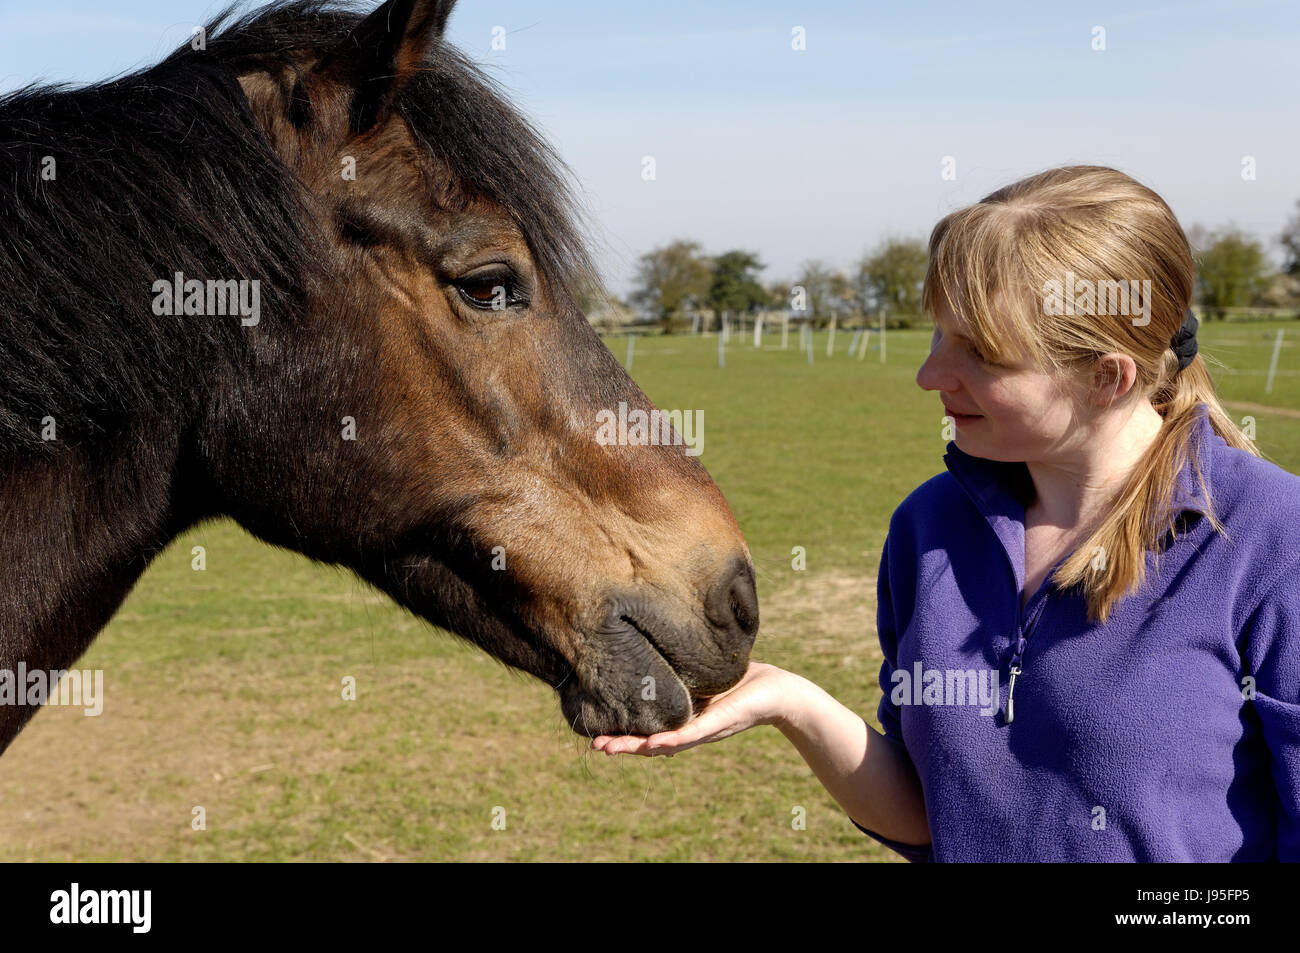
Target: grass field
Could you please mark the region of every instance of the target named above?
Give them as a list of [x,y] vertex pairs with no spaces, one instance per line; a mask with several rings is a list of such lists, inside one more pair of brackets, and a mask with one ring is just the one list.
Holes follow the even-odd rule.
[[[77,667],[105,670],[104,715],[89,719],[73,708],[45,709],[0,760],[0,860],[385,860],[432,859],[897,860],[856,830],[779,733],[765,727],[667,759],[594,756],[568,731],[551,690],[406,614],[346,573],[258,543],[227,521],[186,534],[159,558]],[[632,374],[660,407],[704,410],[704,461],[736,512],[757,564],[762,622],[754,657],[804,674],[874,723],[880,660],[874,625],[876,569],[890,514],[911,490],[944,467],[940,400],[916,387],[915,374],[928,348],[928,331],[889,332],[887,364],[881,364],[875,342],[865,360],[845,356],[849,334],[837,334],[837,353],[828,359],[819,334],[812,366],[795,347],[756,349],[736,335],[719,370],[713,337],[639,339]],[[1263,382],[1277,324],[1203,325],[1199,338],[1232,413],[1255,416],[1258,442],[1273,463],[1300,473],[1300,324],[1289,323],[1275,387],[1266,395]],[[339,683],[348,674],[357,679],[357,701],[342,701]],[[807,549],[807,571],[791,571],[793,546]],[[206,546],[207,570],[190,569],[194,545]],[[792,830],[792,810],[806,808],[807,830]],[[194,808],[205,810],[206,830],[191,829]],[[506,829],[493,829],[494,808],[505,809]],[[609,345],[621,360],[627,345],[619,338]]]

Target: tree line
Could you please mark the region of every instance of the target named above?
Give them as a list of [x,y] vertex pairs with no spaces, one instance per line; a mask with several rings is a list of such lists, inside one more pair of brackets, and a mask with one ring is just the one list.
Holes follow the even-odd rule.
[[[785,312],[823,328],[833,319],[869,319],[907,328],[921,319],[920,295],[928,261],[927,243],[913,238],[887,238],[843,269],[819,259],[805,261],[792,279],[764,282],[760,274],[767,268],[756,252],[738,248],[711,255],[697,242],[682,237],[639,257],[631,293],[622,302],[589,288],[582,303],[594,323],[612,325],[637,319],[654,322],[667,334],[690,329],[693,316],[703,330],[714,330],[763,312]],[[1196,305],[1204,319],[1223,319],[1231,308],[1300,309],[1300,204],[1279,238],[1284,260],[1280,269],[1273,268],[1262,242],[1232,225],[1212,231],[1196,225],[1187,232],[1196,260]]]

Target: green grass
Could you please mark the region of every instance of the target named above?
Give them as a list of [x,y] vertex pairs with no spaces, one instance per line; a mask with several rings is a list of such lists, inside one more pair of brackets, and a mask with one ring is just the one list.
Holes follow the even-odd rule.
[[[105,669],[105,714],[100,719],[53,707],[41,713],[0,762],[0,859],[166,860],[495,859],[615,860],[896,859],[855,830],[782,736],[766,727],[668,759],[589,757],[585,742],[569,733],[551,690],[404,613],[346,573],[258,543],[227,521],[188,533],[159,558],[77,667]],[[637,341],[633,376],[659,407],[704,410],[704,462],[729,500],[755,557],[764,622],[754,655],[809,677],[874,722],[879,656],[873,624],[875,572],[891,512],[914,487],[944,468],[938,396],[918,389],[914,376],[929,346],[927,331],[889,334],[887,365],[873,348],[864,361],[845,356],[850,335],[840,332],[832,359],[818,334],[813,366],[792,346],[754,351],[746,337],[733,336],[725,369],[717,368],[715,338],[653,337]],[[1201,351],[1227,365],[1215,371],[1223,398],[1300,411],[1300,324],[1291,323],[1273,393],[1263,388],[1276,325],[1203,325]],[[1300,418],[1255,412],[1258,442],[1274,463],[1300,472]],[[205,546],[207,571],[191,570],[191,548]],[[790,569],[795,545],[807,550],[807,572]],[[340,698],[346,675],[358,681],[357,701]],[[807,830],[790,827],[794,807],[807,810]],[[195,806],[206,811],[206,831],[190,829]],[[504,809],[505,830],[493,830],[494,809]],[[615,339],[610,347],[622,360],[627,345]]]

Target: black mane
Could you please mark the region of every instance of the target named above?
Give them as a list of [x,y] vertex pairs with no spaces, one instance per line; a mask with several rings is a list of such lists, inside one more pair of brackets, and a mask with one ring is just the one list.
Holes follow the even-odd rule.
[[[42,418],[53,416],[61,443],[94,441],[144,414],[186,420],[205,380],[246,360],[251,333],[272,333],[298,316],[316,259],[317,226],[306,214],[301,185],[273,153],[235,77],[270,58],[336,45],[363,17],[353,6],[324,0],[284,0],[240,16],[228,8],[207,26],[206,50],[193,50],[188,42],[156,66],[87,88],[30,87],[0,98],[0,460],[52,447],[40,439]],[[492,82],[458,51],[440,44],[396,104],[420,142],[446,162],[463,187],[501,202],[519,225],[543,273],[569,289],[592,274],[564,164]],[[261,323],[254,329],[237,321],[154,316],[152,283],[178,272],[198,280],[258,279],[261,284]],[[40,178],[45,155],[57,162],[55,181]]]

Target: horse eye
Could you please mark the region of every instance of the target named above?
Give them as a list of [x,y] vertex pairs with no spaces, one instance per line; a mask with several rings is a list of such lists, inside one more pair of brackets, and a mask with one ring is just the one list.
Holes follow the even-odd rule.
[[519,285],[512,273],[501,271],[494,271],[488,273],[473,275],[457,280],[455,284],[462,298],[472,306],[481,310],[502,310],[506,308],[519,306],[527,303],[526,297],[521,294]]

